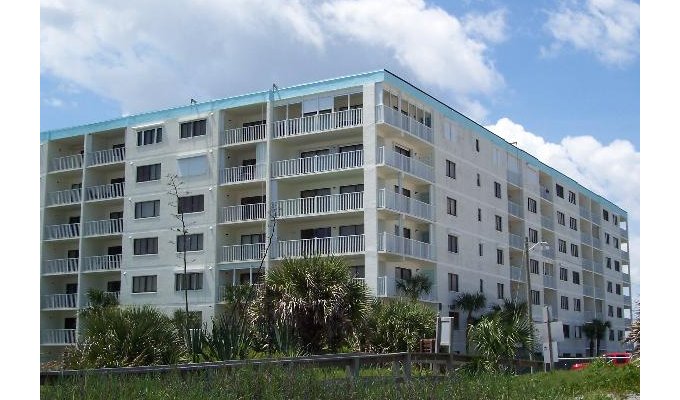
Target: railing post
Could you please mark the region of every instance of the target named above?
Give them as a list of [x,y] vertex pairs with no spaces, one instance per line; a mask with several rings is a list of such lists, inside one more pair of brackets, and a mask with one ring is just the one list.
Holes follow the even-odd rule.
[[405,358],[403,367],[404,373],[404,382],[409,382],[411,379],[411,369],[412,365],[411,360],[411,356],[410,351],[405,354]]

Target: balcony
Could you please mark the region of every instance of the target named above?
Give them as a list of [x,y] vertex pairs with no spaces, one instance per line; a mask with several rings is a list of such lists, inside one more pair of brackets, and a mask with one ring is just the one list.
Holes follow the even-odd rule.
[[543,275],[543,286],[547,288],[555,289],[557,288],[556,277],[553,275]]
[[580,207],[579,210],[579,215],[585,219],[592,220],[591,214],[589,210],[584,207]]
[[[398,291],[396,287],[396,279],[385,276],[378,276],[377,289],[376,297],[391,297],[402,296],[403,294]],[[423,293],[419,296],[418,300],[425,302],[432,302],[436,303],[438,301],[437,296],[437,285],[433,285],[429,293]]]
[[290,199],[280,200],[273,204],[278,218],[285,218],[307,216],[322,215],[363,210],[363,196],[364,192],[354,192],[350,193],[334,194],[329,195]]
[[627,295],[625,295],[623,296],[624,304],[627,304],[625,305],[630,304],[631,304],[631,296]]
[[256,164],[258,165],[236,166],[238,167],[225,168],[220,170],[219,179],[220,184],[234,184],[248,182],[259,181],[265,179],[266,171],[266,164]]
[[515,202],[508,200],[508,210],[509,214],[513,215],[519,218],[523,218],[522,206],[519,204]]
[[77,308],[77,293],[71,294],[59,294],[43,295],[42,298],[41,308],[46,310],[69,309],[73,309]]
[[593,271],[600,274],[603,274],[603,269],[602,262],[600,261],[593,261]]
[[46,345],[59,345],[76,344],[76,329],[48,329],[41,331],[41,344]]
[[525,282],[526,280],[526,269],[521,267],[515,266],[511,266],[510,269],[510,279],[516,281],[521,282]]
[[540,194],[542,198],[552,202],[553,201],[553,197],[548,188],[544,186],[540,186]]
[[597,287],[597,285],[594,289],[594,293],[596,298],[603,299],[605,298],[605,291],[603,287]]
[[554,221],[552,216],[541,216],[541,225],[545,228],[552,230],[554,230]]
[[365,235],[352,235],[306,239],[282,241],[278,241],[278,258],[287,258],[308,256],[315,255],[342,255],[363,253],[365,249]]
[[601,217],[599,212],[593,212],[595,211],[591,212],[591,221],[596,224],[599,225],[600,225],[601,221]]
[[428,260],[435,260],[434,248],[431,244],[404,237],[394,235],[386,232],[383,232],[378,235],[378,252],[384,252]]
[[80,223],[74,223],[70,224],[50,225],[49,224],[46,228],[45,236],[47,240],[61,239],[65,239],[78,238],[80,234]]
[[378,190],[377,204],[377,208],[382,209],[386,209],[395,211],[399,213],[404,213],[414,217],[430,221],[432,220],[432,206],[428,204],[403,195],[399,193],[389,191],[383,188]]
[[584,296],[594,297],[594,287],[590,285],[583,284],[583,292]]
[[600,249],[601,249],[601,242],[599,238],[593,236],[592,239],[593,248],[594,247]]
[[325,132],[361,126],[363,113],[362,108],[357,108],[340,111],[318,114],[296,118],[278,121],[274,122],[274,139],[310,134]]
[[554,248],[550,247],[551,248],[542,248],[541,253],[543,257],[554,259],[555,257],[555,252]]
[[220,262],[225,263],[230,262],[253,261],[259,261],[264,257],[266,249],[266,243],[257,243],[255,244],[231,245],[222,247]]
[[65,205],[77,203],[81,203],[82,193],[82,189],[70,189],[48,193],[47,200],[47,205],[50,206],[61,205]]
[[121,267],[122,255],[119,254],[115,255],[108,255],[87,257],[83,259],[83,272],[111,271],[115,271],[120,270]]
[[519,249],[523,251],[525,247],[523,238],[519,235],[511,233],[509,235],[509,245],[517,249]]
[[434,182],[434,168],[431,166],[421,161],[414,158],[405,156],[383,147],[379,147],[377,155],[376,163],[386,165],[430,182]]
[[362,150],[356,150],[347,152],[335,153],[317,156],[277,161],[272,164],[272,173],[274,178],[279,178],[314,174],[345,170],[363,167],[364,163]]
[[223,141],[223,145],[236,145],[261,141],[266,139],[266,124],[238,128],[230,129],[224,132],[222,137]]
[[622,276],[624,284],[625,283],[630,284],[630,274],[623,273]]
[[[114,291],[104,291],[103,294],[106,295],[111,296],[117,300],[118,301],[120,301],[120,292],[118,291],[112,292]],[[91,304],[89,300],[89,299],[85,301],[85,307],[89,307]]]
[[43,270],[43,274],[48,275],[70,274],[74,274],[78,272],[79,260],[78,258],[67,258],[61,259],[47,260],[44,265]]
[[583,258],[581,260],[581,266],[582,266],[584,270],[592,272],[593,270],[593,261],[589,259]]
[[93,221],[89,221],[85,223],[85,236],[117,235],[122,234],[123,230],[123,219],[122,218],[118,219],[112,219]]
[[581,242],[588,245],[592,245],[592,236],[588,234],[581,234]]
[[92,166],[115,163],[123,162],[125,159],[125,148],[116,148],[112,149],[108,149],[94,152],[87,154],[87,165]]
[[76,154],[74,155],[65,156],[52,159],[52,171],[61,171],[77,169],[82,168],[83,162],[83,154]]
[[433,144],[433,129],[411,117],[402,113],[397,110],[381,105],[376,105],[376,123],[386,123],[410,134],[420,139]]
[[116,183],[114,184],[109,184],[101,185],[90,187],[85,188],[85,201],[100,200],[122,198],[124,195],[124,183]]
[[602,320],[603,316],[602,312],[601,311],[597,311],[587,310],[589,311],[584,311],[584,320],[585,322],[589,322],[593,320],[594,319],[598,319]]
[[234,206],[222,207],[220,215],[220,223],[233,223],[255,221],[261,221],[265,219],[266,215],[266,203],[258,203],[256,204],[238,205]]
[[522,183],[522,176],[520,172],[512,171],[508,170],[507,173],[507,181],[518,187],[521,187]]

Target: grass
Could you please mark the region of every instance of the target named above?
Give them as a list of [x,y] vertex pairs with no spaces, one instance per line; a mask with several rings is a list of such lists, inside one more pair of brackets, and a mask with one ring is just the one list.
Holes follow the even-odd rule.
[[560,371],[517,376],[497,374],[470,375],[461,373],[434,378],[428,369],[420,370],[414,368],[412,381],[405,383],[395,383],[391,378],[391,370],[387,368],[362,368],[361,379],[354,383],[345,378],[344,371],[332,368],[287,369],[282,367],[268,368],[245,368],[234,370],[205,371],[182,376],[178,374],[133,376],[90,376],[75,378],[64,378],[41,387],[41,398],[50,399],[186,399],[218,398],[223,399],[404,399],[497,399],[501,400],[548,399],[582,399],[587,400],[624,398],[629,393],[639,393],[639,363],[619,367],[604,365],[593,365],[582,371]]

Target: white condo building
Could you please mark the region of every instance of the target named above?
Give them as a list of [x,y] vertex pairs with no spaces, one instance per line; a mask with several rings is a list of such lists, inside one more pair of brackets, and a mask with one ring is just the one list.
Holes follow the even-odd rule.
[[[433,292],[420,298],[448,317],[462,312],[449,306],[461,292],[484,292],[489,305],[507,299],[526,300],[525,236],[533,248],[529,255],[533,319],[542,321],[542,306],[549,305],[553,317],[563,322],[565,340],[559,344],[560,356],[587,355],[588,342],[582,331],[583,324],[596,318],[612,323],[601,348],[618,351],[631,317],[627,212],[388,71],[382,70],[124,117],[113,120],[41,133],[41,353],[50,358],[76,341],[79,325],[78,310],[87,306],[87,291],[93,288],[115,293],[122,305],[151,304],[169,313],[184,306],[182,243],[177,240],[177,207],[184,211],[190,234],[184,245],[189,252],[189,305],[206,322],[223,311],[222,294],[226,286],[254,282],[270,231],[274,235],[263,269],[274,268],[281,259],[315,253],[339,255],[347,260],[357,278],[363,279],[377,297],[396,297],[395,280],[423,272],[434,282]],[[167,185],[169,173],[181,176],[184,194],[178,207]],[[455,350],[464,351],[464,321],[459,321]],[[532,246],[545,240],[549,246]]]

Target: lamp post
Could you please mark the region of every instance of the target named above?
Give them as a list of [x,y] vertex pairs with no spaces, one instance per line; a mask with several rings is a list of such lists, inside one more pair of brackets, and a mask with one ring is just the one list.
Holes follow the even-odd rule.
[[[531,286],[530,276],[531,274],[529,262],[529,252],[539,245],[543,246],[547,246],[549,244],[547,242],[543,241],[536,243],[529,247],[529,242],[528,237],[525,236],[524,256],[527,281],[527,319],[529,324],[531,337],[533,343],[534,331],[532,313]],[[534,359],[533,358],[533,349],[530,349],[529,356],[530,360]],[[533,372],[533,365],[532,370]]]

